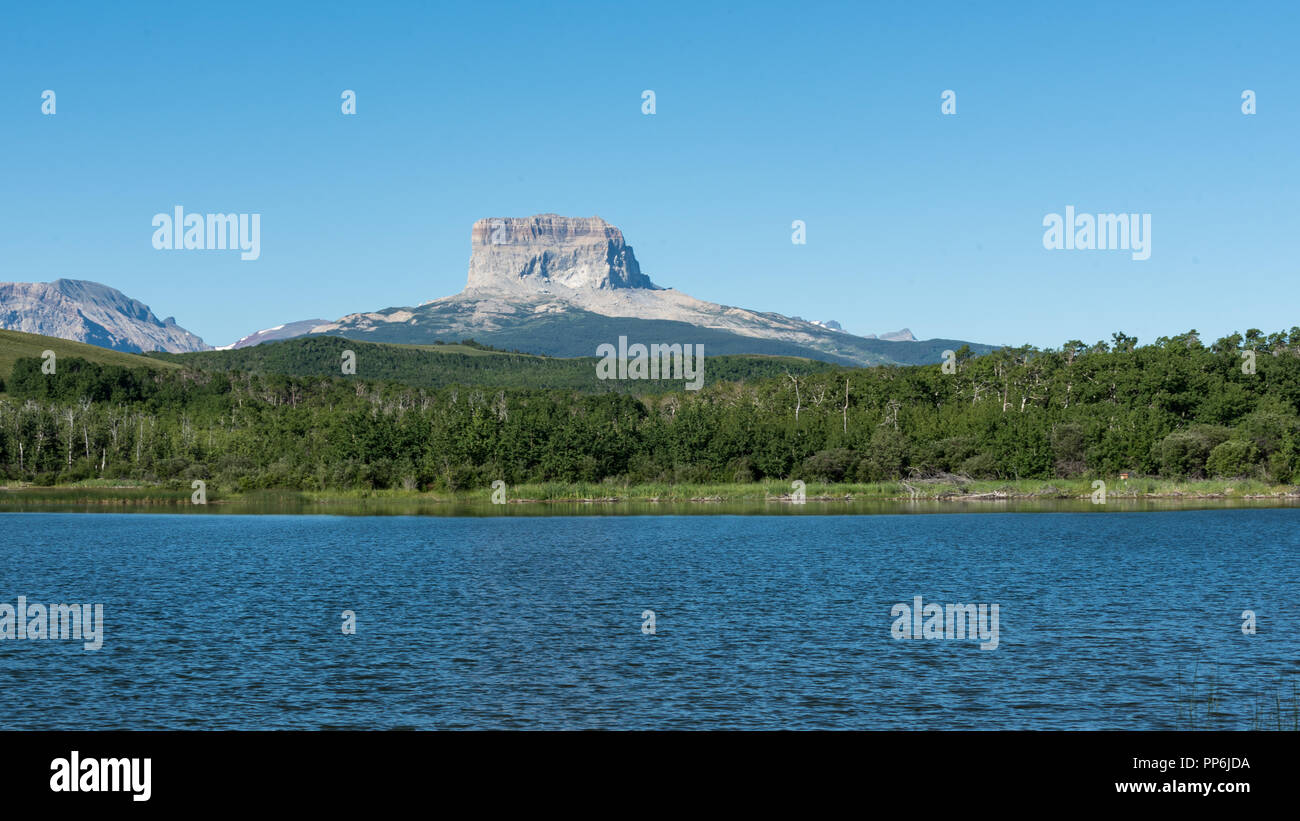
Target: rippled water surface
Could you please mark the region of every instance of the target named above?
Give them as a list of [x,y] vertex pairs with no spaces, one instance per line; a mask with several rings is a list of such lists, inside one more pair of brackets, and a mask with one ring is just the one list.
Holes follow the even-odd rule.
[[[0,602],[103,603],[104,647],[88,653],[75,641],[0,640],[0,727],[12,728],[1106,728],[1249,727],[1300,679],[1300,509],[1087,513],[791,516],[787,515],[495,517],[0,513]],[[972,640],[894,640],[890,608],[918,595],[928,602],[999,604],[999,647],[985,652]],[[1242,634],[1242,611],[1258,613],[1259,634]],[[340,630],[344,609],[357,614],[356,635]],[[655,611],[656,633],[642,633],[644,610]]]

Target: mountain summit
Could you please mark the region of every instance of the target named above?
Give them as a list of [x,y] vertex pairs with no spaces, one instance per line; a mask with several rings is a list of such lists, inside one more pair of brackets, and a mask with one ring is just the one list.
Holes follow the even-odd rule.
[[516,290],[532,293],[544,293],[550,285],[573,289],[656,288],[649,278],[641,273],[631,247],[626,245],[622,232],[599,217],[575,218],[544,214],[525,218],[488,218],[475,222],[471,231],[471,254],[466,290],[490,289],[498,292]]

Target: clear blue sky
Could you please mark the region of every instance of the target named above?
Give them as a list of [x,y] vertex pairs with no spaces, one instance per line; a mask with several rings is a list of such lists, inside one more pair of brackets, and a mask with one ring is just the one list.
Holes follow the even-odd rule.
[[[1146,340],[1196,327],[1206,339],[1254,326],[1270,331],[1300,323],[1296,238],[1300,235],[1300,13],[1292,3],[1253,4],[697,3],[177,4],[9,4],[0,35],[0,280],[92,279],[117,287],[217,345],[286,321],[419,303],[463,288],[473,220],[544,212],[603,217],[622,228],[647,273],[658,282],[711,301],[840,322],[858,334],[910,327],[920,336],[1056,346],[1071,337],[1093,342],[1119,329]],[[150,218],[179,204],[192,211],[261,213],[262,258],[243,263],[235,253],[155,251]],[[1121,252],[1044,251],[1042,218],[1068,205],[1082,212],[1151,212],[1154,253],[1142,263]],[[342,89],[358,92],[357,116],[340,114]],[[939,114],[944,89],[957,91],[957,116]],[[42,90],[57,92],[57,115],[40,115]],[[808,244],[792,246],[790,223],[807,221]],[[641,114],[642,89],[657,93],[657,114]],[[1240,94],[1256,91],[1258,114],[1242,115]]]

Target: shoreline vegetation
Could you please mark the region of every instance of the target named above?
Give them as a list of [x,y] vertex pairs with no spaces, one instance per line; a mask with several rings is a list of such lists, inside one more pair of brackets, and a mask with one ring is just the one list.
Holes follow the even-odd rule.
[[209,503],[294,510],[361,502],[359,508],[475,505],[491,505],[495,487],[514,503],[729,503],[753,510],[801,497],[825,511],[836,505],[1014,501],[1016,506],[1089,505],[1104,480],[1106,497],[1127,507],[1242,499],[1282,505],[1300,495],[1300,333],[1299,326],[1270,335],[1253,328],[1205,345],[1194,330],[1142,346],[1123,332],[1091,345],[1073,339],[1058,349],[1004,348],[979,357],[966,348],[948,352],[942,364],[853,368],[758,357],[708,358],[705,384],[692,391],[673,381],[601,380],[591,360],[559,362],[493,351],[465,339],[454,352],[372,346],[331,336],[264,344],[241,360],[212,355],[183,366],[134,368],[71,356],[25,356],[43,337],[16,352],[0,393],[0,488],[10,507],[31,502],[183,504],[201,481]]
[[[1092,501],[1095,490],[1090,479],[979,481],[958,478],[867,483],[808,483],[804,490],[805,503],[908,502]],[[766,481],[724,484],[677,484],[543,483],[504,488],[506,505],[561,503],[571,504],[674,503],[701,504],[732,502],[798,504],[790,482]],[[1152,478],[1106,480],[1106,501],[1154,501],[1195,504],[1206,500],[1300,502],[1300,486],[1276,485],[1257,480],[1202,480],[1180,481]],[[193,506],[192,491],[185,486],[92,480],[63,486],[0,485],[0,508],[13,503],[144,506],[168,505]],[[207,505],[292,502],[311,505],[362,504],[369,502],[451,505],[493,505],[491,488],[446,492],[395,489],[328,491],[275,490],[229,491],[206,487]]]

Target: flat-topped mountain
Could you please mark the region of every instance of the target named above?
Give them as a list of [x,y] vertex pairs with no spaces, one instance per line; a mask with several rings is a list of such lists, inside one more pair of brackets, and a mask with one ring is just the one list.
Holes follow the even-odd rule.
[[87,343],[115,350],[136,353],[160,350],[175,353],[209,350],[210,346],[197,336],[176,324],[173,316],[159,320],[147,305],[103,284],[81,280],[59,279],[49,283],[0,282],[0,328]]
[[[477,220],[471,228],[468,274],[464,291],[414,306],[350,314],[332,322],[301,321],[276,328],[276,337],[329,334],[371,341],[419,344],[472,338],[497,347],[553,356],[592,356],[599,344],[624,336],[650,341],[708,344],[711,353],[805,356],[845,364],[914,364],[940,361],[943,350],[970,344],[957,340],[916,341],[907,330],[879,338],[850,335],[836,322],[810,322],[799,318],[703,301],[677,290],[659,286],[644,272],[621,231],[601,218],[542,214],[523,218],[494,217]],[[233,345],[243,347],[271,338],[259,332]],[[988,352],[992,346],[971,344],[974,353]]]
[[471,231],[472,249],[466,289],[521,290],[532,293],[544,292],[549,286],[561,286],[572,289],[656,288],[650,279],[642,274],[631,247],[626,244],[620,230],[598,217],[575,218],[545,214],[524,218],[488,218],[475,222]]

